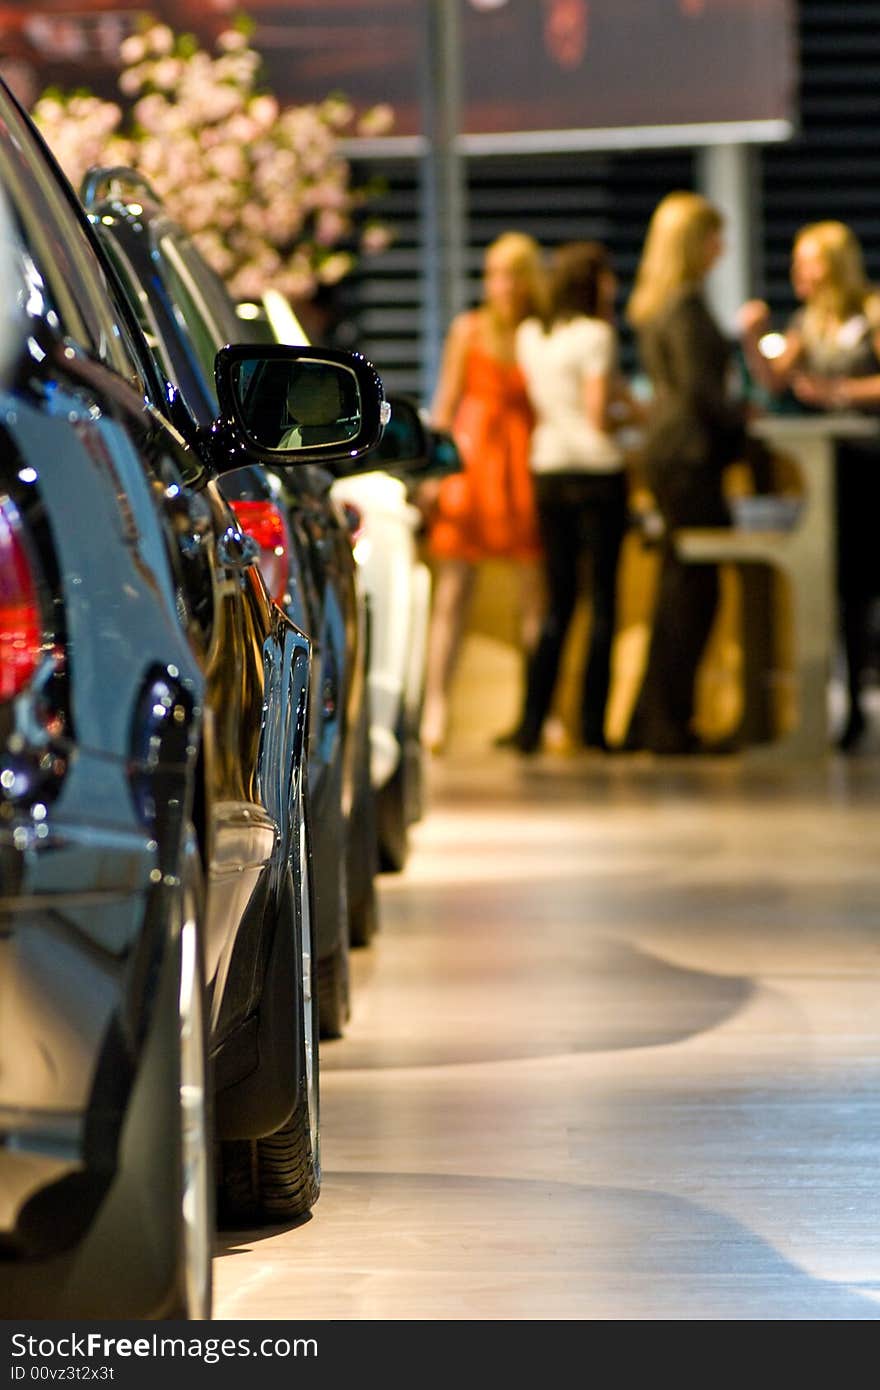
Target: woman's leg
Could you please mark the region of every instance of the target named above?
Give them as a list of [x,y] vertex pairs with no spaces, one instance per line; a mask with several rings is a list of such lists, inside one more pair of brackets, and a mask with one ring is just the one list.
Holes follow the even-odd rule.
[[847,669],[848,716],[838,745],[844,751],[855,751],[865,733],[867,725],[861,685],[870,655],[870,617],[872,596],[878,591],[877,552],[874,532],[880,499],[878,472],[880,459],[841,444],[838,450],[836,485],[837,499],[837,574],[839,622]]
[[719,590],[718,572],[714,565],[683,565],[669,546],[663,557],[647,663],[643,684],[631,722],[626,744],[667,753],[687,751],[694,743],[692,724],[697,669],[714,619]]
[[623,474],[592,479],[594,501],[586,500],[584,516],[584,547],[592,563],[591,630],[584,675],[581,714],[581,733],[584,744],[589,747],[605,747],[605,716],[610,684],[612,648],[616,627],[617,574],[626,518],[626,486]]
[[473,565],[464,560],[442,560],[435,574],[427,653],[425,695],[422,723],[422,741],[425,747],[436,752],[442,748],[446,735],[448,716],[448,697],[460,649],[466,614],[473,587],[475,571]]
[[697,670],[714,621],[720,588],[717,566],[683,563],[678,559],[671,537],[676,527],[730,524],[720,485],[720,475],[695,476],[688,470],[668,469],[666,476],[655,479],[653,489],[667,529],[646,673],[624,746],[644,746],[659,752],[687,751],[695,743],[692,725]]
[[534,650],[540,637],[547,605],[545,569],[543,560],[528,560],[518,563],[519,613],[519,628],[521,648],[528,659]]
[[556,683],[561,655],[575,605],[577,591],[578,519],[576,511],[571,505],[565,478],[548,476],[537,479],[536,492],[538,516],[544,551],[544,573],[546,588],[546,603],[537,640],[527,662],[524,707],[515,742],[521,751],[532,752],[538,747],[543,726],[551,705]]
[[856,747],[865,732],[866,720],[862,702],[862,677],[867,665],[870,646],[870,632],[869,628],[870,602],[867,595],[857,592],[840,595],[840,618],[847,672],[848,714],[839,742],[842,751],[850,751]]

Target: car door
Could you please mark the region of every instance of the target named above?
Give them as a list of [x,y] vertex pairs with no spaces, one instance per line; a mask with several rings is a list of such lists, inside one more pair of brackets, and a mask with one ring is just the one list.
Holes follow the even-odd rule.
[[[206,950],[209,979],[222,987],[239,925],[259,880],[277,857],[287,803],[295,736],[284,704],[294,694],[294,709],[304,701],[302,663],[308,660],[307,644],[271,605],[249,549],[217,487],[154,404],[157,389],[149,356],[93,243],[92,234],[41,145],[6,93],[1,93],[0,116],[8,184],[19,191],[28,242],[34,247],[34,292],[51,302],[45,317],[52,336],[35,350],[57,357],[58,407],[76,416],[77,435],[90,459],[113,475],[120,514],[137,543],[151,546],[153,582],[168,582],[171,611],[206,677],[206,854],[210,877]],[[126,708],[125,682],[140,679],[139,662],[121,655],[115,699],[101,702],[109,717]],[[236,996],[227,1027],[253,1004],[254,972]],[[109,604],[135,601],[127,592],[105,595]],[[214,1001],[215,1024],[220,1012],[221,987]],[[275,747],[283,724],[285,752]],[[95,737],[101,739],[101,722],[94,718]],[[95,531],[94,548],[102,545],[101,531]]]

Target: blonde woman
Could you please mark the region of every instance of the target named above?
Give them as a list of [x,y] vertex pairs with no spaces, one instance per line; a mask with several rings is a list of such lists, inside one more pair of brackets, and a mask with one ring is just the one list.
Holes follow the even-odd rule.
[[446,738],[448,699],[477,565],[489,556],[511,558],[520,564],[519,605],[521,640],[526,652],[534,645],[541,619],[540,548],[529,467],[529,441],[534,418],[515,354],[515,334],[520,321],[544,307],[541,249],[531,237],[511,231],[494,240],[485,253],[482,304],[458,316],[450,326],[431,414],[433,425],[453,432],[465,465],[463,473],[444,478],[428,511],[428,545],[436,564],[422,731],[424,745],[439,752]]
[[[806,225],[796,236],[792,249],[791,280],[802,307],[788,324],[783,351],[773,359],[763,357],[758,342],[769,325],[769,307],[761,301],[751,301],[741,309],[740,320],[744,352],[752,374],[772,394],[790,390],[808,408],[880,411],[880,298],[867,281],[860,244],[849,226],[835,220]],[[837,512],[837,562],[839,617],[847,670],[848,710],[839,745],[844,752],[856,750],[868,726],[862,700],[863,675],[867,665],[870,638],[869,615],[871,601],[880,591],[880,567],[877,560],[877,518],[880,513],[880,449],[872,442],[840,442],[837,452],[836,492]]]
[[717,608],[719,581],[716,566],[686,566],[677,559],[671,537],[680,526],[718,526],[730,523],[722,488],[722,469],[737,457],[745,444],[743,406],[728,397],[727,384],[732,349],[711,315],[704,298],[704,280],[723,250],[721,214],[707,199],[689,192],[673,192],[661,201],[652,216],[627,313],[638,334],[642,363],[654,389],[645,427],[643,455],[646,475],[665,523],[666,537],[646,673],[624,746],[674,754],[702,751],[693,727],[695,677]]

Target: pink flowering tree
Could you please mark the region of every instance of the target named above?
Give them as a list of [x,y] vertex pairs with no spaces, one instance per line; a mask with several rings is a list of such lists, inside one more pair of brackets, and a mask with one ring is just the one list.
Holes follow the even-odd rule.
[[366,253],[380,252],[390,243],[389,229],[367,217],[370,188],[353,186],[350,167],[339,147],[348,134],[384,134],[394,122],[390,107],[376,106],[358,118],[347,100],[333,95],[321,103],[283,107],[260,84],[261,62],[244,27],[232,27],[218,37],[213,56],[201,48],[194,36],[176,34],[165,24],[153,23],[121,44],[120,104],[85,93],[46,92],[36,104],[33,116],[75,188],[90,165],[131,165],[148,178],[173,218],[183,226],[237,299],[256,299],[271,286],[296,302],[309,299],[319,285],[339,282],[356,264],[352,246]]

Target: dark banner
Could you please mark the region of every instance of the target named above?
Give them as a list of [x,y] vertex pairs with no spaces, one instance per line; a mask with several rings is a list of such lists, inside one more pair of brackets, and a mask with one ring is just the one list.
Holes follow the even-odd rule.
[[[460,0],[465,133],[478,139],[502,135],[720,123],[784,123],[794,119],[796,71],[791,0]],[[244,7],[256,24],[255,45],[264,56],[269,83],[284,102],[311,101],[339,89],[360,108],[386,101],[396,110],[395,135],[419,134],[421,122],[423,6],[416,0],[254,0]],[[179,29],[190,29],[207,42],[240,7],[225,0],[155,0],[147,6],[127,0],[0,0],[0,41],[6,69],[12,64],[18,81],[40,89],[49,82],[86,85],[110,95],[120,42],[145,9]]]
[[[577,1322],[313,1321],[301,1323],[271,1320],[208,1323],[80,1322],[0,1322],[0,1380],[10,1387],[79,1382],[121,1390],[200,1390],[238,1384],[252,1390],[284,1390],[307,1385],[329,1390],[349,1384],[417,1385],[428,1379],[451,1387],[488,1377],[494,1383],[508,1374],[515,1385],[566,1372],[583,1357],[583,1333]],[[616,1365],[619,1373],[628,1371],[626,1354]]]

